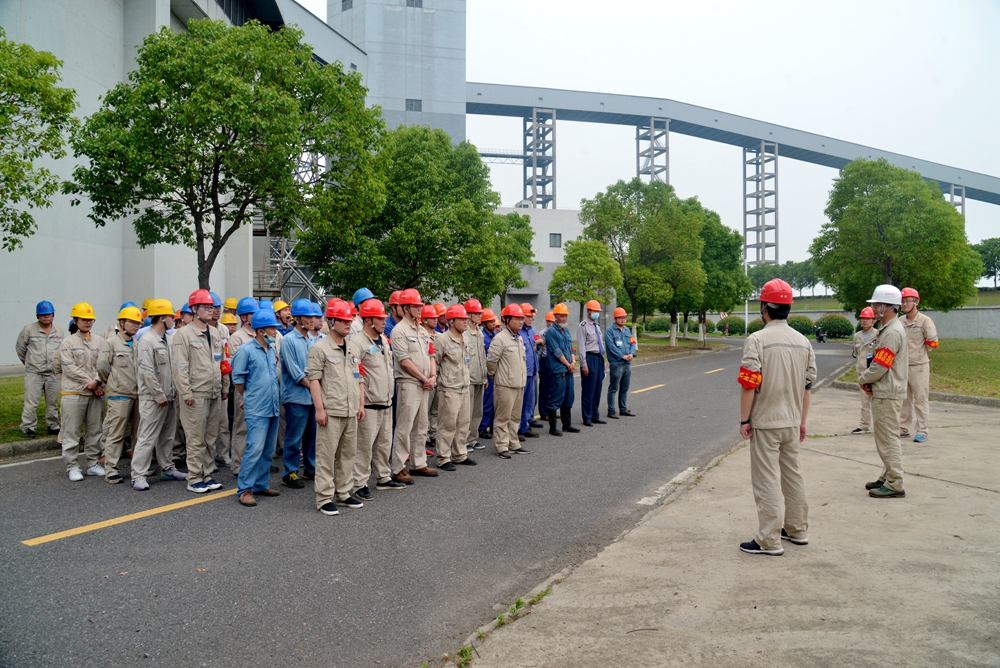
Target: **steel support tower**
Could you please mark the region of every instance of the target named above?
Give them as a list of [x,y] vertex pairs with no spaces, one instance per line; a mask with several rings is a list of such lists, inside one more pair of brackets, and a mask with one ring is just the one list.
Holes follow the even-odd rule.
[[965,202],[966,198],[965,191],[965,187],[963,186],[952,184],[950,187],[950,201],[952,205],[956,207],[963,216],[965,216]]
[[556,113],[554,109],[533,108],[531,116],[524,118],[524,181],[523,200],[530,203],[530,208],[556,208]]
[[639,124],[636,128],[636,175],[641,179],[645,177],[648,182],[658,181],[669,184],[669,119],[651,117],[648,123]]
[[761,264],[779,264],[778,241],[778,144],[761,140],[759,144],[743,148],[744,228],[744,253],[746,264],[750,266]]

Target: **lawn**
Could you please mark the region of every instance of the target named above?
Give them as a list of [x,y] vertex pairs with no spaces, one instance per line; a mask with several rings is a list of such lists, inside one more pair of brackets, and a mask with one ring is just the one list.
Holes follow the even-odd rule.
[[[669,334],[655,333],[657,334],[643,334],[639,339],[639,345],[638,360],[649,357],[675,354],[701,348],[701,342],[694,338],[684,339],[678,335],[676,348],[669,346]],[[719,347],[727,345],[709,340],[707,343],[708,347]]]
[[[20,429],[21,415],[23,408],[23,396],[24,380],[22,376],[0,378],[0,443],[6,443],[26,439]],[[45,400],[43,395],[37,412],[38,418],[38,436],[44,437],[46,433],[44,416],[45,412]]]
[[[843,310],[843,306],[833,297],[796,297],[792,307],[792,311],[829,310],[839,311]],[[1000,291],[992,290],[980,290],[976,296],[967,299],[964,306],[1000,306]],[[753,315],[759,311],[758,301],[752,301],[749,306],[750,311]],[[735,315],[741,315],[742,311],[738,308],[731,313]]]
[[[990,397],[1000,397],[1000,340],[992,339],[941,339],[939,349],[930,352],[931,364],[930,390],[946,393]],[[853,366],[849,372],[839,379],[845,382],[856,382],[855,370]]]

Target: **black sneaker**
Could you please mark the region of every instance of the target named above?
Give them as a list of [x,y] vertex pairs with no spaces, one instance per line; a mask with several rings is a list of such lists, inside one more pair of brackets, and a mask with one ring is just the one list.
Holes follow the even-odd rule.
[[467,457],[466,459],[460,461],[454,462],[455,465],[466,466],[476,466],[477,462]]
[[745,552],[752,554],[760,554],[774,556],[779,556],[783,554],[784,550],[783,548],[773,549],[767,549],[761,548],[755,540],[751,540],[740,544],[740,549]]
[[865,483],[865,489],[868,490],[878,489],[880,487],[884,484],[885,481],[877,480],[876,481]]
[[528,438],[539,438],[539,435],[535,432],[529,429],[529,430],[523,433],[523,437],[524,436]]
[[598,418],[595,418],[593,421],[594,424],[607,424],[607,422]]
[[60,432],[60,428],[51,428],[49,429],[48,430],[48,435],[51,436],[58,436]]
[[30,440],[35,438],[36,432],[35,434],[35,430],[29,429],[23,432],[26,439]]
[[536,419],[532,419],[529,423],[529,427],[535,429],[543,429],[547,426],[545,424]]
[[901,490],[897,491],[890,488],[883,484],[879,487],[869,491],[869,496],[875,498],[901,498],[906,496],[905,491]]
[[480,431],[479,434],[479,438],[486,440],[490,439],[493,437],[486,431]]
[[353,495],[349,495],[348,497],[342,500],[337,500],[336,503],[338,505],[356,509],[364,508],[362,501]]
[[339,515],[339,511],[335,503],[331,501],[321,506],[319,509],[320,512],[326,515],[331,516]]
[[456,465],[450,461],[441,464],[437,467],[439,470],[450,471],[456,471]]
[[855,427],[850,433],[853,435],[859,435],[867,433],[869,433],[869,430],[864,429],[860,427]]
[[526,439],[525,435],[519,432],[517,436],[519,442],[524,442],[527,440]]
[[506,451],[502,451],[504,452],[498,452],[497,455],[499,458],[508,460],[511,459],[511,455]]
[[404,483],[394,480],[390,478],[387,482],[379,482],[375,485],[377,490],[400,490],[405,489],[407,485]]
[[369,489],[367,485],[359,489],[354,492],[354,496],[365,501],[373,500],[373,495]]
[[584,420],[582,424],[587,427],[592,427],[593,425],[593,423],[589,420]]
[[293,471],[281,478],[281,484],[290,488],[296,489],[300,489],[304,488],[304,482],[298,475],[298,473]]
[[809,541],[806,537],[795,538],[791,537],[783,528],[780,535],[781,539],[789,541],[793,544],[798,545],[807,545]]
[[562,431],[570,433],[578,433],[581,431],[579,428],[572,425],[567,425],[569,426],[564,426],[562,427]]
[[612,411],[607,413],[607,417],[610,419],[619,419],[617,412]]
[[530,454],[530,451],[525,448],[521,447],[521,448],[511,450],[509,451],[513,454]]
[[472,447],[472,449],[477,450],[481,450],[485,449],[486,446],[478,442],[476,442]]

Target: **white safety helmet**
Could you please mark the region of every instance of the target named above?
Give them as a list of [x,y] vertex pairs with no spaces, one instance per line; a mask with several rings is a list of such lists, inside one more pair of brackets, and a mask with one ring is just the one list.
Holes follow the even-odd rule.
[[902,298],[901,291],[893,285],[884,284],[876,287],[873,292],[872,298],[868,300],[868,303],[880,303],[899,306],[902,302]]

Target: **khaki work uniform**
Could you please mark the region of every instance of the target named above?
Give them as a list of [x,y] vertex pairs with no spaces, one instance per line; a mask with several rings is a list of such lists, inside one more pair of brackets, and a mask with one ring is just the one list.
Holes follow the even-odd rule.
[[907,335],[899,318],[893,318],[879,330],[872,364],[857,378],[860,384],[872,384],[872,409],[876,447],[884,466],[879,481],[894,491],[903,491],[900,437],[900,413],[907,389],[908,369],[908,354]]
[[[170,358],[172,366],[172,374],[178,399],[179,418],[183,425],[187,451],[188,485],[206,481],[214,467],[212,448],[218,434],[221,397],[223,392],[221,371],[222,349],[217,330],[209,326],[205,332],[200,331],[194,322],[174,333],[170,340]],[[187,405],[185,400],[193,400],[193,405]]]
[[[862,331],[855,332],[853,340],[853,354],[856,359],[856,373],[859,377],[868,368],[868,355],[874,355],[874,349],[873,345],[877,339],[877,332],[874,328],[866,333]],[[861,420],[859,426],[866,431],[871,429],[871,405],[872,397],[865,392],[861,392]],[[868,338],[865,340],[866,334]]]
[[803,479],[798,462],[799,438],[804,393],[808,391],[817,374],[814,351],[808,339],[787,325],[787,320],[773,320],[746,339],[738,382],[745,387],[756,387],[749,418],[752,427],[751,448],[751,477],[759,524],[755,539],[758,545],[765,549],[779,549],[781,528],[794,538],[805,538],[808,527],[808,508]]
[[126,429],[130,428],[134,439],[138,432],[136,402],[138,394],[137,381],[136,343],[132,340],[126,341],[124,333],[119,333],[104,341],[100,348],[97,364],[98,373],[105,390],[107,405],[106,413],[102,427],[102,435],[106,474],[108,478],[118,474],[118,466],[122,453]]
[[505,327],[492,340],[486,360],[488,374],[494,380],[494,444],[496,452],[500,453],[519,449],[519,440],[517,435],[523,403],[523,392],[526,382],[526,353],[522,338]]
[[[227,406],[223,404],[220,408],[220,420],[219,433],[213,446],[213,457],[216,461],[220,461],[224,464],[228,464],[229,454],[231,446],[231,438]],[[232,358],[228,345],[230,334],[228,328],[220,323],[217,327],[223,352],[223,359],[231,364]],[[232,375],[227,374],[222,377],[223,386],[228,390]]]
[[332,500],[341,501],[349,497],[354,488],[354,463],[357,445],[358,415],[360,405],[362,381],[358,345],[354,342],[346,342],[343,349],[335,343],[332,336],[326,336],[309,349],[306,372],[306,379],[320,381],[323,406],[328,418],[327,426],[317,424],[316,447],[316,466],[314,487],[317,510]]
[[[237,399],[234,404],[233,419],[230,441],[230,447],[228,451],[224,447],[222,453],[215,452],[216,458],[228,464],[233,474],[238,475],[246,447],[246,435],[247,431],[244,410]],[[228,341],[228,349],[230,358],[234,357],[241,346],[255,339],[255,334],[253,330],[249,330],[245,327],[242,327],[231,335]]]
[[469,429],[470,411],[469,398],[470,376],[470,356],[467,340],[463,335],[457,342],[450,330],[437,334],[434,345],[438,374],[438,414],[439,426],[437,434],[437,463],[440,465],[450,461],[457,463],[467,460],[467,446],[466,442]]
[[918,312],[911,323],[904,315],[899,318],[906,332],[908,341],[908,372],[907,389],[900,416],[901,432],[928,435],[929,401],[929,368],[930,364],[929,351],[938,347],[938,337],[934,323],[927,315]]
[[466,343],[470,360],[469,364],[470,384],[469,393],[470,415],[469,429],[466,441],[467,449],[473,447],[478,440],[478,429],[482,420],[485,385],[487,381],[485,343],[481,329],[470,320],[469,328],[463,333]]
[[[428,421],[427,440],[432,441],[436,440],[438,429],[438,404],[439,400],[438,395],[438,390],[440,382],[436,387],[429,391],[428,402]],[[439,333],[431,329],[421,326],[422,334],[430,341],[434,341]]]
[[59,381],[53,369],[53,363],[59,353],[59,349],[64,337],[63,331],[53,323],[47,335],[37,321],[25,326],[18,335],[15,346],[18,358],[25,367],[23,409],[20,428],[24,432],[36,429],[38,404],[43,393],[45,397],[45,419],[47,428],[51,432],[60,428],[59,413]]
[[62,422],[60,437],[63,458],[67,471],[79,468],[78,451],[82,428],[85,432],[85,448],[86,468],[98,464],[102,451],[102,432],[101,425],[103,405],[102,399],[83,386],[94,380],[98,381],[97,360],[102,339],[92,333],[88,340],[80,331],[63,340],[53,366],[56,373],[61,375],[61,412]]
[[357,344],[359,351],[359,361],[364,371],[361,379],[364,391],[365,411],[364,419],[358,424],[357,445],[354,467],[354,490],[367,486],[374,467],[377,483],[384,483],[390,480],[392,473],[389,462],[392,445],[392,398],[394,387],[392,353],[388,339],[382,334],[373,339],[363,330],[351,340]]
[[429,341],[420,328],[405,318],[392,329],[391,340],[397,396],[396,424],[391,459],[392,474],[397,474],[405,468],[405,462],[409,457],[411,470],[424,468],[427,464],[425,442],[428,426],[428,406],[430,393],[424,390],[421,382],[403,369],[402,362],[409,359],[425,377],[430,377]]
[[[139,424],[137,441],[133,449],[131,480],[135,480],[147,474],[150,469],[153,451],[162,472],[174,469],[172,458],[173,442],[177,419],[176,394],[173,382],[169,348],[165,339],[160,337],[154,330],[150,330],[138,341],[137,360],[137,379],[139,414]],[[157,402],[165,400],[167,405],[161,406]]]

